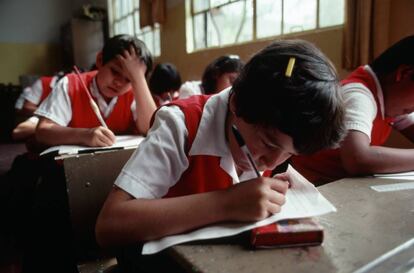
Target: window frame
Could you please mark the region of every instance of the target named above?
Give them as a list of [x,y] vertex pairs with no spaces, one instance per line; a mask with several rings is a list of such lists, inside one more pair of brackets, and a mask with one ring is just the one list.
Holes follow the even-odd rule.
[[[122,0],[125,1],[131,1],[132,9],[128,11],[118,18],[115,18],[116,10],[115,11],[116,6],[115,2],[120,0],[107,0],[108,12],[108,17],[109,33],[110,37],[120,34],[128,34],[137,37],[145,42],[150,51],[155,58],[161,56],[161,28],[159,24],[154,24],[154,26],[147,26],[143,28],[140,28],[137,30],[136,26],[139,26],[139,20],[138,23],[136,18],[135,13],[139,13],[139,0]],[[128,33],[127,31],[120,33],[116,33],[115,28],[116,24],[128,19],[130,17],[132,17],[132,23],[133,33]],[[152,45],[147,44],[142,37],[149,33],[151,33],[152,37]],[[159,45],[157,49],[155,34],[156,36],[158,33],[158,37]]]
[[[239,42],[234,42],[230,44],[221,44],[212,46],[208,46],[207,23],[207,16],[211,16],[211,11],[217,8],[221,8],[228,5],[238,2],[243,2],[248,0],[226,0],[227,2],[211,7],[211,0],[203,0],[208,2],[207,7],[198,11],[195,11],[194,2],[196,0],[186,0],[187,4],[185,9],[188,9],[186,19],[191,21],[191,24],[186,23],[187,27],[191,26],[191,30],[187,30],[187,38],[193,42],[191,46],[187,41],[187,52],[194,52],[216,48],[232,46],[258,41],[275,38],[276,37],[282,37],[317,31],[336,27],[343,26],[344,20],[339,24],[321,27],[320,24],[320,0],[316,0],[316,5],[315,28],[301,31],[289,32],[285,32],[284,27],[285,27],[284,12],[284,2],[289,0],[281,0],[281,12],[280,35],[271,35],[263,37],[258,37],[257,30],[257,5],[259,0],[252,0],[253,15],[252,30],[252,39],[247,41]],[[194,17],[201,14],[204,14],[204,39],[203,46],[205,47],[196,48],[195,22]]]

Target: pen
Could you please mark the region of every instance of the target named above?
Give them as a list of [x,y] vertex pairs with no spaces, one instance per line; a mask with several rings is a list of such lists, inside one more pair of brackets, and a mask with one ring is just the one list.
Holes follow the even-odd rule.
[[76,66],[72,67],[74,68],[75,73],[80,81],[89,99],[90,104],[95,114],[103,127],[108,128],[104,120],[96,103],[91,96],[88,88],[87,87],[80,74],[80,72]]
[[253,169],[258,177],[260,177],[261,176],[256,165],[250,152],[246,144],[237,127],[233,124],[231,129],[237,141],[239,146],[245,155],[247,157],[250,164],[251,169]]

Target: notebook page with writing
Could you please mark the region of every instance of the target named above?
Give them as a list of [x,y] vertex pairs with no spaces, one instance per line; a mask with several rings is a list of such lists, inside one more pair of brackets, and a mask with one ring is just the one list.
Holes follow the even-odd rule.
[[280,220],[297,218],[312,217],[336,211],[335,207],[324,197],[319,192],[316,188],[293,168],[290,165],[287,172],[289,174],[291,185],[286,195],[286,202],[282,208],[281,212],[273,215],[263,220],[257,222],[243,223],[237,222],[216,224],[204,227],[187,233],[164,237],[158,240],[148,242],[143,246],[142,254],[151,254],[156,253],[168,247],[182,243],[196,240],[211,239],[235,235],[248,230],[261,226],[270,224]]
[[49,153],[57,151],[59,155],[67,154],[67,155],[80,153],[78,152],[86,150],[91,151],[97,151],[108,150],[116,148],[136,147],[140,144],[144,137],[136,135],[122,135],[120,136],[116,136],[116,141],[114,145],[105,147],[91,147],[75,145],[63,145],[51,147],[47,149],[40,154],[41,156]]

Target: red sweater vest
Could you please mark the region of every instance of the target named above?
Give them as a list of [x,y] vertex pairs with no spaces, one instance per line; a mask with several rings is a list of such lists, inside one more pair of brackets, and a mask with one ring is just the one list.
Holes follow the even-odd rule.
[[[321,151],[312,155],[306,156],[302,155],[292,157],[292,163],[295,168],[310,181],[316,184],[328,182],[343,178],[349,175],[343,167],[340,156],[340,149],[330,149]],[[361,66],[353,72],[345,79],[340,84],[345,85],[351,83],[361,83],[369,89],[375,98],[378,110],[377,115],[373,122],[373,127],[371,133],[371,145],[379,146],[384,144],[389,136],[392,129],[389,123],[393,120],[389,118],[383,119],[381,113],[380,106],[377,95],[377,87],[374,78]]]
[[189,162],[189,167],[182,175],[179,180],[168,192],[165,197],[173,197],[218,190],[227,188],[233,185],[233,180],[220,166],[220,157],[204,155],[199,155],[189,156],[188,153],[190,150],[199,127],[204,106],[209,97],[205,95],[201,95],[199,96],[193,96],[183,100],[174,101],[171,105],[176,105],[183,111],[185,118],[185,122],[188,132],[188,141],[186,147],[186,152]]
[[[76,74],[71,73],[67,75],[68,79],[68,93],[71,101],[72,111],[72,118],[68,126],[75,128],[93,128],[101,125],[92,108],[89,101],[89,98],[80,81]],[[118,97],[117,103],[109,116],[104,119],[109,129],[110,129],[116,134],[128,133],[133,131],[135,127],[135,124],[131,110],[131,104],[134,100],[134,96],[131,90],[126,93]],[[80,75],[88,88],[97,73],[97,71],[91,71]]]
[[52,90],[52,88],[50,86],[51,82],[53,79],[53,77],[41,77],[42,89],[42,93],[39,104],[49,95]]

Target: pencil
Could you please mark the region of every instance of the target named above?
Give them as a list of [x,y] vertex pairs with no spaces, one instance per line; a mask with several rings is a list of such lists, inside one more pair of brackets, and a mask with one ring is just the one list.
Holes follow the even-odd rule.
[[91,95],[89,90],[86,85],[80,74],[80,72],[76,66],[72,67],[74,68],[75,73],[80,81],[89,99],[89,102],[93,110],[99,121],[103,127],[108,128],[104,120],[96,103],[93,99]]
[[250,152],[246,144],[237,127],[233,124],[232,127],[232,131],[235,137],[238,144],[245,155],[248,159],[251,169],[254,170],[258,178],[259,177],[261,176],[256,165]]

